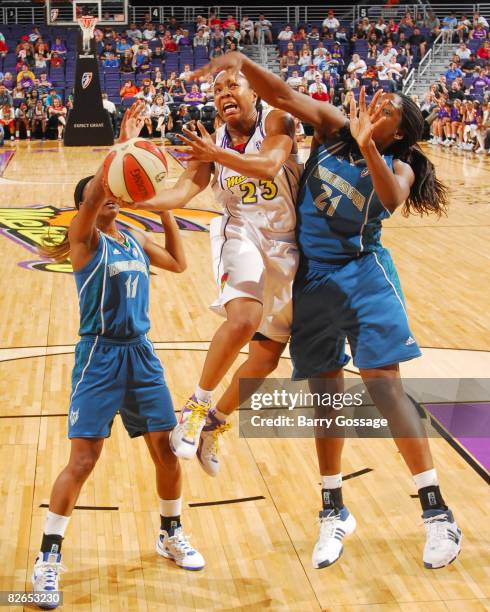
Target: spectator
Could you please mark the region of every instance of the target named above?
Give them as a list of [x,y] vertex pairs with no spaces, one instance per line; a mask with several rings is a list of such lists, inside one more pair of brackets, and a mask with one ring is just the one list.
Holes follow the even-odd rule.
[[316,76],[319,75],[321,76],[319,71],[316,68],[315,64],[310,64],[310,65],[303,75],[305,80],[309,83],[315,81]]
[[44,72],[40,74],[39,82],[36,85],[37,90],[42,94],[48,94],[50,90],[51,88],[52,90],[52,84],[47,78],[47,73]]
[[177,44],[179,47],[183,47],[190,46],[191,42],[189,36],[189,31],[185,29],[180,29],[180,28],[176,31],[175,36],[175,40]]
[[213,31],[210,37],[209,42],[209,47],[211,51],[215,49],[217,47],[223,48],[224,46],[224,36],[223,32],[219,29]]
[[469,59],[468,59],[462,64],[461,69],[465,74],[467,76],[471,76],[473,73],[477,65],[476,58],[475,60],[475,55],[471,52]]
[[52,106],[55,99],[57,99],[60,103],[62,102],[60,97],[57,93],[55,88],[51,88],[48,95],[45,98],[45,104],[47,107]]
[[163,141],[166,129],[171,130],[172,128],[172,119],[169,107],[165,104],[163,96],[157,95],[150,109],[150,116],[152,123],[153,131],[160,132],[161,138]]
[[433,11],[429,11],[424,21],[424,25],[431,33],[434,39],[440,34],[440,30],[441,24],[440,19],[435,15]]
[[232,16],[234,15],[228,15],[226,19],[226,20],[223,21],[222,25],[223,29],[227,30],[228,29],[232,26],[233,26],[235,30],[238,30],[238,24],[237,20]]
[[4,35],[0,32],[0,57],[5,57],[8,52],[8,47],[6,43]]
[[193,39],[193,47],[195,48],[199,46],[207,47],[207,39],[204,34],[204,31],[205,30],[201,29],[196,32],[196,34]]
[[427,45],[428,43],[426,38],[421,32],[419,28],[415,28],[412,35],[408,38],[411,45],[416,45],[418,49],[419,54],[419,58],[423,58],[427,50]]
[[455,12],[451,12],[450,15],[444,17],[442,21],[442,26],[443,40],[446,42],[451,43],[453,39],[453,35],[458,23]]
[[144,48],[141,44],[138,48],[137,53],[133,56],[132,63],[133,70],[137,72],[145,72],[149,71],[151,67],[150,62],[148,55],[144,52]]
[[16,81],[19,86],[19,84],[25,89],[31,89],[34,84],[35,75],[32,71],[31,72],[25,64],[17,75]]
[[109,52],[103,62],[104,69],[105,68],[118,68],[120,63],[118,58],[114,56],[114,53],[110,52]]
[[301,53],[301,55],[298,60],[298,64],[303,72],[307,70],[308,66],[312,63],[312,58],[311,53],[308,49],[304,49]]
[[488,61],[490,58],[490,42],[488,41],[484,41],[483,45],[477,50],[477,54],[478,59]]
[[330,101],[330,97],[328,93],[326,85],[322,81],[321,75],[317,75],[314,82],[308,87],[308,92],[311,97],[316,100],[328,102]]
[[488,30],[490,26],[488,22],[485,17],[484,17],[477,12],[474,14],[473,21],[473,27],[475,27],[479,24],[481,25]]
[[296,90],[300,87],[299,86],[303,84],[303,77],[300,76],[298,71],[294,70],[291,75],[292,76],[288,77],[286,81],[289,86]]
[[299,27],[296,32],[296,33],[293,34],[293,40],[296,42],[306,42],[307,40],[307,35],[304,27]]
[[467,39],[470,30],[472,26],[471,21],[465,16],[467,15],[462,15],[459,20],[456,29],[456,33],[458,37],[460,43]]
[[288,50],[285,55],[280,58],[280,69],[283,74],[284,79],[288,72],[288,68],[291,66],[296,66],[298,61],[298,57],[293,50]]
[[168,77],[165,83],[165,86],[168,90],[169,89],[174,86],[178,78],[176,72],[174,71],[172,71]]
[[3,83],[7,89],[11,90],[15,84],[15,80],[11,72],[8,71],[4,73]]
[[470,32],[470,39],[484,41],[487,37],[487,31],[486,31],[481,23],[477,23],[475,29]]
[[127,98],[135,98],[139,91],[134,82],[130,80],[126,80],[120,90],[120,96],[123,100]]
[[31,125],[30,123],[31,134],[35,137],[40,128],[42,137],[43,142],[46,138],[47,116],[46,110],[43,105],[42,101],[38,100],[35,105],[31,112]]
[[279,41],[284,41],[288,42],[293,39],[294,34],[292,30],[290,25],[288,23],[279,33],[277,37],[278,42]]
[[59,56],[57,52],[52,52],[51,54],[50,63],[52,68],[56,68],[64,66],[63,65],[63,57]]
[[327,67],[327,57],[325,49],[320,49],[318,54],[314,57],[313,63],[314,63],[318,70],[322,71],[326,69]]
[[377,38],[381,39],[385,39],[386,38],[387,30],[387,24],[386,24],[383,16],[379,16],[376,23],[374,27],[375,33],[376,31]]
[[215,27],[215,26],[219,26],[221,29],[221,20],[219,19],[214,11],[211,11],[209,15],[208,21],[208,25],[211,29]]
[[238,46],[240,42],[240,37],[241,39],[239,32],[236,30],[234,25],[231,25],[228,30],[225,37],[225,46],[229,49],[230,49],[232,44],[234,44],[238,49]]
[[352,59],[347,68],[347,72],[354,72],[358,75],[362,75],[366,72],[367,68],[366,62],[360,58],[359,54],[353,53]]
[[348,72],[344,77],[344,89],[345,91],[349,91],[353,89],[358,89],[360,86],[360,82],[358,78],[356,76],[354,72]]
[[190,64],[184,64],[184,68],[183,72],[179,75],[179,79],[184,81],[188,81],[192,72],[191,67],[190,69]]
[[464,77],[464,73],[461,69],[457,68],[455,64],[452,61],[449,65],[449,69],[446,71],[445,76],[448,81],[452,81],[458,77]]
[[214,98],[213,83],[214,79],[212,74],[205,76],[200,85],[200,91],[204,94],[206,98],[206,102],[213,100]]
[[18,83],[15,87],[12,93],[12,98],[15,100],[20,100],[18,99],[24,100],[25,98],[25,93],[21,83]]
[[452,103],[454,100],[458,100],[463,101],[465,97],[463,92],[458,82],[457,81],[453,81],[448,92],[448,98]]
[[368,86],[366,88],[366,94],[369,96],[374,96],[380,87],[379,83],[377,79],[373,78],[370,82]]
[[188,113],[186,104],[181,104],[175,117],[175,121],[173,123],[173,131],[166,134],[167,139],[174,145],[183,145],[182,141],[177,137],[182,134],[182,128],[192,119]]
[[134,96],[138,99],[142,99],[143,100],[149,105],[152,103],[154,95],[152,91],[151,90],[150,85],[146,84],[144,84],[140,91]]
[[4,133],[4,138],[10,139],[12,141],[16,140],[14,135],[15,131],[15,124],[14,111],[12,106],[6,104],[0,108],[0,125],[2,125]]
[[16,110],[15,113],[15,136],[17,141],[20,137],[20,133],[21,129],[26,135],[26,137],[29,141],[31,138],[30,119],[28,107],[26,103],[22,102]]
[[63,58],[65,57],[67,53],[67,49],[65,45],[60,37],[56,37],[54,43],[52,44],[51,51],[54,52],[58,53],[59,56]]
[[146,25],[146,27],[142,33],[142,38],[148,41],[154,40],[156,37],[156,33],[154,25],[151,22]]
[[270,21],[266,19],[264,14],[260,14],[258,20],[255,25],[256,36],[259,43],[263,40],[266,41],[270,44],[272,44],[272,33],[271,31],[272,25]]
[[322,28],[323,32],[334,32],[339,29],[340,23],[337,18],[335,18],[333,10],[328,10],[327,16],[322,23]]
[[248,44],[253,44],[254,38],[254,25],[247,15],[244,15],[240,23],[240,31],[241,37],[244,43],[248,41]]
[[171,86],[168,93],[174,98],[175,102],[182,102],[187,94],[184,84],[181,79],[176,79],[174,85]]
[[177,52],[177,43],[172,37],[169,31],[166,31],[162,40],[163,47],[165,52],[172,53]]
[[310,31],[307,35],[308,40],[313,40],[318,41],[320,37],[319,33],[318,28],[317,26],[313,25],[310,30]]
[[66,124],[66,119],[65,119],[67,110],[62,104],[59,98],[54,98],[52,104],[48,108],[48,125],[51,127],[56,127],[58,134],[58,139],[61,140],[63,135],[64,128]]
[[187,93],[185,97],[184,96],[184,101],[187,105],[192,106],[196,106],[197,108],[201,108],[205,102],[205,95],[199,89],[198,85],[194,84],[191,88],[191,91]]
[[114,134],[118,133],[117,132],[117,111],[116,106],[113,102],[108,99],[107,93],[102,93],[102,100],[103,108],[108,112],[111,122]]
[[457,55],[460,59],[461,60],[466,60],[470,58],[471,52],[470,50],[464,42],[461,42],[457,49],[456,48],[455,55]]
[[5,106],[9,106],[9,107],[13,106],[13,100],[12,96],[7,89],[3,83],[0,83],[0,108],[3,108]]
[[125,73],[131,73],[134,71],[133,64],[133,55],[131,49],[126,49],[120,61],[120,72]]
[[142,39],[143,38],[141,30],[138,29],[135,23],[132,23],[126,31],[126,34],[129,39],[133,40],[134,43],[139,43]]
[[124,55],[127,50],[131,50],[131,45],[129,44],[125,35],[121,35],[120,39],[117,41],[116,46],[116,50],[119,56]]

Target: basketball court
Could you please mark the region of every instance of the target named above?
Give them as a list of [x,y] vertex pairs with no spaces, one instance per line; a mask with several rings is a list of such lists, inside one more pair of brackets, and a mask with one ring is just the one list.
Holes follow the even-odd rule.
[[[184,525],[208,563],[204,572],[186,573],[156,554],[154,546],[159,520],[151,460],[142,439],[130,441],[118,418],[95,471],[83,490],[63,547],[65,610],[361,610],[487,610],[490,606],[488,439],[478,452],[457,441],[431,440],[445,498],[449,499],[464,533],[463,551],[455,564],[434,572],[422,569],[423,525],[412,479],[391,440],[350,440],[346,445],[344,474],[351,476],[343,489],[346,503],[358,520],[358,530],[346,543],[342,560],[329,569],[312,570],[310,557],[317,533],[315,518],[319,508],[319,481],[313,439],[243,439],[235,427],[222,444],[223,468],[218,479],[210,479],[195,461],[184,464]],[[1,490],[5,506],[0,521],[2,568],[0,590],[30,590],[30,573],[40,541],[51,485],[67,459],[66,417],[74,346],[77,341],[78,308],[74,282],[66,266],[54,266],[36,254],[35,245],[46,231],[70,223],[73,187],[80,177],[93,173],[106,155],[107,147],[64,148],[62,144],[33,142],[4,147],[0,155],[2,163],[0,222],[2,251],[0,344],[0,418]],[[488,307],[490,160],[427,149],[452,194],[448,218],[404,218],[398,213],[385,223],[384,244],[391,249],[404,289],[413,330],[425,353],[422,358],[401,367],[404,377],[485,378],[490,370],[490,322]],[[177,211],[188,259],[188,270],[180,275],[157,271],[151,279],[151,335],[164,366],[176,408],[180,409],[196,384],[209,341],[221,320],[207,309],[216,292],[211,270],[208,225],[218,212],[209,188],[185,209]],[[130,210],[121,215],[121,223],[154,231],[157,240],[164,240],[156,217]],[[169,184],[182,173],[178,150],[169,150]],[[288,377],[292,368],[288,357],[283,357],[277,376]]]

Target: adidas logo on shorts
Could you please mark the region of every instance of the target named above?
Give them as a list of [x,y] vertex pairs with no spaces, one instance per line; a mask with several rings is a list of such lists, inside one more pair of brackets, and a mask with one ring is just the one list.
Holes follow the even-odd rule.
[[407,340],[405,341],[405,345],[409,346],[416,343],[415,339],[411,336],[409,336]]

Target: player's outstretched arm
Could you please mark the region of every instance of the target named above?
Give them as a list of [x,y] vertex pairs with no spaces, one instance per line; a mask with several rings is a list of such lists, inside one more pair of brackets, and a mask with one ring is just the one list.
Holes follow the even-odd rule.
[[276,108],[286,111],[304,122],[313,126],[317,132],[326,136],[332,135],[346,124],[347,120],[340,110],[328,103],[318,101],[294,90],[284,81],[279,77],[255,63],[239,52],[232,52],[213,59],[209,64],[193,72],[190,77],[193,80],[210,73],[215,73],[225,70],[232,70],[243,73],[251,87],[257,94],[261,98]]
[[161,246],[152,240],[146,233],[136,230],[134,232],[137,239],[148,256],[150,260],[150,264],[156,267],[177,273],[181,273],[186,269],[187,265],[182,241],[177,223],[171,212],[167,211],[162,211],[160,216],[165,235],[165,247]]
[[170,210],[184,207],[197,195],[207,187],[210,181],[212,169],[212,164],[199,162],[191,162],[172,188],[166,189],[164,192],[145,202],[136,203],[131,207],[156,212]]
[[293,148],[295,133],[294,121],[290,115],[282,111],[275,110],[268,115],[266,121],[266,135],[258,152],[254,153],[240,154],[234,151],[217,146],[213,139],[200,121],[197,124],[201,137],[184,128],[185,137],[180,137],[187,146],[188,159],[194,161],[208,162],[215,161],[224,166],[231,169],[244,176],[267,180],[273,180],[290,154]]

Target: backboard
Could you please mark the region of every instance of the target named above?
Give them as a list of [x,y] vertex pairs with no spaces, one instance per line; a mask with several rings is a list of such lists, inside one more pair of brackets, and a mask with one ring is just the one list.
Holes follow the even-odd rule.
[[77,18],[83,15],[91,15],[98,18],[98,25],[126,25],[128,22],[128,0],[46,0],[47,16],[47,21],[48,25],[66,26],[77,26]]

